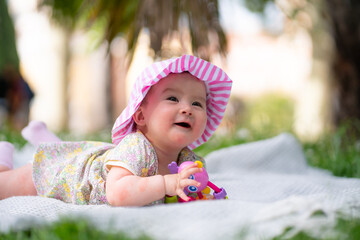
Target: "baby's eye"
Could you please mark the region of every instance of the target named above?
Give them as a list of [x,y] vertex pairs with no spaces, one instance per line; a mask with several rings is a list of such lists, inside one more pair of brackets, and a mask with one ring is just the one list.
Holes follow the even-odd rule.
[[172,96],[170,97],[168,97],[167,100],[171,101],[178,102],[178,99],[176,97]]
[[196,101],[192,103],[193,106],[197,106],[202,108],[203,107],[201,103]]

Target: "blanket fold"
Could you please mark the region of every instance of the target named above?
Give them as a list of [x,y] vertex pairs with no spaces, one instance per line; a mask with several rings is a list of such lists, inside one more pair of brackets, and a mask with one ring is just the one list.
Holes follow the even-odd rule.
[[147,207],[117,207],[88,205],[84,206],[67,204],[57,200],[38,197],[13,197],[0,201],[0,231],[6,232],[12,229],[19,230],[38,225],[51,223],[63,217],[80,218],[85,218],[99,228],[105,230],[114,229],[126,232],[131,236],[145,234],[155,239],[184,239],[190,237],[194,239],[233,239],[241,235],[248,239],[271,238],[280,234],[286,229],[292,229],[288,234],[303,230],[318,234],[333,234],[332,229],[340,212],[342,216],[355,217],[360,217],[360,179],[344,178],[335,177],[326,171],[310,167],[307,163],[300,144],[292,135],[285,133],[270,139],[231,147],[215,151],[205,157],[210,180],[218,186],[225,188],[228,194],[229,200],[205,201],[198,201],[189,203],[171,204]]

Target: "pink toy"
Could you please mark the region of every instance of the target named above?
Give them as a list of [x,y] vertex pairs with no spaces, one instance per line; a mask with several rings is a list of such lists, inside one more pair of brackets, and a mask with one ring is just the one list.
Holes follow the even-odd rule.
[[[195,162],[198,164],[198,167],[203,169],[203,171],[199,173],[192,174],[189,178],[194,179],[200,183],[200,187],[192,186],[187,186],[184,190],[186,194],[193,193],[197,193],[198,197],[196,199],[190,196],[191,200],[189,201],[193,201],[198,199],[200,200],[204,200],[208,199],[203,194],[204,192],[207,196],[210,192],[209,187],[214,190],[213,197],[215,199],[225,199],[227,198],[227,194],[224,188],[218,188],[216,185],[209,181],[209,178],[207,172],[203,166],[202,162],[198,161]],[[188,165],[194,163],[190,161],[187,161],[182,163],[179,167],[177,166],[176,162],[173,162],[168,165],[169,170],[172,174],[179,173]],[[185,202],[181,198],[177,198],[179,202]]]

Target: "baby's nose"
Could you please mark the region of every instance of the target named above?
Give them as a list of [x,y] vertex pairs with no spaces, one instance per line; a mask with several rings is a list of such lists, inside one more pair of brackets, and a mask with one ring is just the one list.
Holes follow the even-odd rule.
[[187,111],[183,110],[182,113],[183,114],[191,116],[193,114],[189,111]]
[[181,113],[187,115],[191,116],[192,114],[191,107],[188,105],[184,105],[181,110]]

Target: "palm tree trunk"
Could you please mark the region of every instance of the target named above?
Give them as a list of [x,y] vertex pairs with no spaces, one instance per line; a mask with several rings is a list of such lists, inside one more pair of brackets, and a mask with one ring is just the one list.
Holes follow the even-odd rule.
[[360,26],[359,22],[360,10],[360,1],[327,0],[326,2],[330,19],[329,23],[331,24],[335,48],[335,54],[333,64],[333,71],[335,82],[336,95],[334,110],[334,121],[336,125],[339,125],[350,120],[360,120]]

